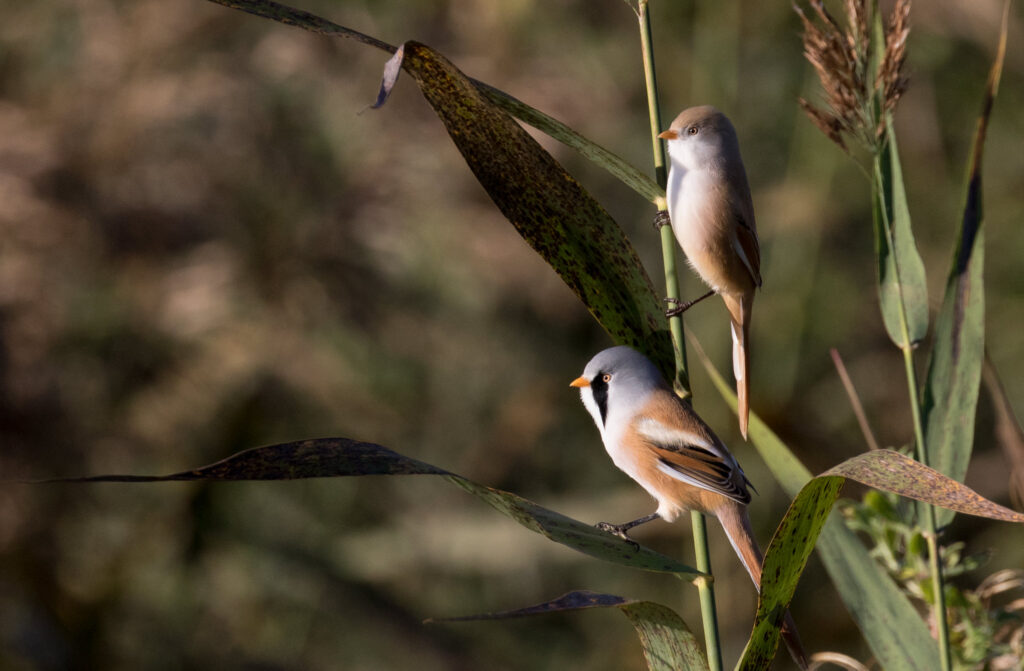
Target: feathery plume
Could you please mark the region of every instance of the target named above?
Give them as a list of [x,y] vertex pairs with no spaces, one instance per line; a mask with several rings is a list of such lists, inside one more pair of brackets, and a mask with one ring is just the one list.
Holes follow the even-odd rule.
[[887,115],[893,111],[907,84],[903,71],[906,42],[909,32],[910,0],[896,0],[892,13],[882,24],[882,44],[877,44],[871,29],[873,1],[869,0],[844,0],[845,29],[826,9],[822,0],[812,0],[809,8],[814,11],[810,16],[798,6],[793,5],[803,24],[803,40],[805,57],[815,70],[823,88],[825,108],[819,107],[802,98],[799,103],[812,122],[844,151],[850,152],[845,138],[851,138],[874,152],[880,146]]

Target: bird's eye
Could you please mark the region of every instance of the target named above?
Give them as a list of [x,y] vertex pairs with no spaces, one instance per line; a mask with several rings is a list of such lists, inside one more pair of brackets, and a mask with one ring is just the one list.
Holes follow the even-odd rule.
[[611,378],[612,378],[611,374],[602,374],[602,381],[606,383],[610,382]]
[[698,134],[699,130],[697,126],[691,126],[687,129],[687,133],[690,135],[694,135]]

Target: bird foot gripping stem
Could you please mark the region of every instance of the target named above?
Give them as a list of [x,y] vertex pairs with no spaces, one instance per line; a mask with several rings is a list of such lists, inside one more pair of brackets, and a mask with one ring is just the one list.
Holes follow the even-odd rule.
[[627,525],[617,525],[605,522],[599,522],[594,526],[598,529],[612,534],[622,539],[632,546],[635,552],[639,552],[640,547],[639,544],[628,536],[627,531],[630,527]]
[[714,289],[691,301],[681,302],[678,299],[670,297],[664,299],[665,302],[676,306],[669,309],[665,313],[667,318],[675,317],[681,314],[698,303],[714,294]]
[[659,230],[665,226],[669,226],[671,222],[669,213],[665,210],[659,210],[655,216],[652,224],[655,230]]

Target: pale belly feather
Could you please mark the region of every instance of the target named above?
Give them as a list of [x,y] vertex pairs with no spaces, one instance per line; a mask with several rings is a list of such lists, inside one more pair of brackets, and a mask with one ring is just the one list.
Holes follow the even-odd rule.
[[716,212],[716,196],[722,193],[722,188],[713,175],[700,171],[686,171],[678,168],[672,170],[667,191],[673,232],[689,263],[709,287],[719,293],[731,293],[733,289],[726,271],[730,264],[730,255],[732,243],[730,227],[724,224],[720,212]]

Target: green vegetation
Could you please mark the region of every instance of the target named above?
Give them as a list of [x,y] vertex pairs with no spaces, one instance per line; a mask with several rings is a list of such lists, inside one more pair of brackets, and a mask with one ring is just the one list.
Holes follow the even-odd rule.
[[[682,360],[646,270],[660,275],[658,237],[650,228],[652,186],[628,164],[644,165],[639,49],[621,5],[600,12],[527,4],[308,8],[378,33],[416,37],[438,48],[406,42],[402,63],[447,129],[461,157],[401,79],[387,107],[361,115],[384,59],[371,50],[212,7],[145,4],[4,9],[0,156],[9,165],[0,212],[3,227],[3,471],[9,479],[102,472],[174,472],[250,446],[329,434],[398,447],[354,460],[352,440],[327,439],[258,450],[165,480],[284,479],[389,473],[441,474],[533,530],[589,554],[622,556],[629,547],[571,519],[626,518],[651,506],[643,493],[613,470],[567,382],[607,339],[645,349],[670,376]],[[714,101],[736,120],[755,191],[767,273],[755,328],[752,441],[763,462],[731,435],[730,387],[715,370],[727,361],[728,339],[702,304],[686,320],[708,352],[687,374],[703,416],[726,438],[761,492],[752,509],[763,546],[778,525],[765,565],[777,566],[755,612],[748,583],[721,537],[711,536],[724,659],[758,669],[773,657],[784,604],[789,604],[809,649],[879,659],[884,668],[937,668],[942,654],[930,633],[946,631],[956,668],[1009,668],[1020,661],[1018,602],[995,603],[1019,587],[1021,526],[956,517],[934,509],[871,493],[866,507],[841,502],[850,524],[827,518],[844,477],[971,514],[1019,519],[888,449],[864,454],[852,412],[824,353],[832,345],[852,364],[852,379],[881,444],[916,443],[916,455],[995,500],[1007,500],[1021,447],[1011,408],[1021,389],[1013,309],[1019,231],[998,228],[1022,208],[1015,194],[1014,122],[1000,122],[999,109],[1019,110],[1019,61],[1010,54],[998,105],[993,108],[1003,56],[984,55],[999,28],[977,41],[923,30],[920,63],[909,41],[910,70],[932,98],[866,103],[877,144],[868,143],[869,181],[812,132],[795,104],[807,72],[789,40],[800,20],[785,8],[653,7],[661,90],[693,88],[663,107]],[[651,669],[700,663],[695,590],[669,576],[629,571],[530,538],[427,478],[363,478],[289,483],[5,486],[0,497],[3,664],[18,668],[91,667],[474,668],[641,668],[645,662],[627,626],[597,614],[549,614],[596,605],[619,607],[635,626]],[[640,533],[642,560],[693,579],[680,553],[683,524]],[[422,618],[517,609],[541,601],[545,617],[483,624],[420,624]],[[345,31],[313,16],[256,1],[242,8],[329,34]],[[926,269],[949,267],[944,301],[929,340]],[[461,71],[467,70],[615,148],[625,161]],[[986,320],[997,425],[978,394]],[[882,98],[901,88],[887,37],[885,55],[861,59],[887,73]],[[579,155],[525,133],[503,109],[581,150]],[[989,255],[982,293],[982,203],[1000,247]],[[875,245],[882,312],[870,290],[870,239]],[[822,565],[796,586],[817,537]],[[963,560],[961,547],[992,549],[989,564]],[[987,95],[970,152],[972,112]],[[531,55],[510,69],[498,66],[515,53]],[[828,112],[813,108],[829,138]],[[923,384],[914,361],[930,362]]]

